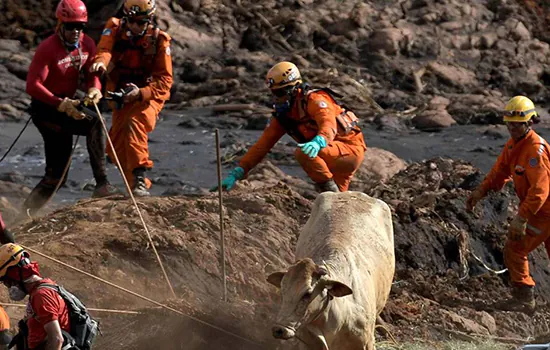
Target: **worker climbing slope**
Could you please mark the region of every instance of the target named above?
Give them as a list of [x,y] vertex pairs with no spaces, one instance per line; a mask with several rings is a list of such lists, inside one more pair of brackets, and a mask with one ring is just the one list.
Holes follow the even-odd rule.
[[77,108],[81,102],[74,97],[77,89],[83,85],[87,90],[86,101],[98,103],[101,97],[99,77],[88,73],[96,48],[92,39],[83,33],[87,20],[87,8],[81,0],[60,0],[56,10],[57,23],[56,32],[42,42],[38,47],[29,68],[26,89],[32,99],[30,112],[33,122],[44,139],[46,166],[45,175],[28,197],[23,205],[25,212],[28,208],[31,214],[41,208],[52,195],[59,182],[66,182],[63,173],[71,158],[73,135],[86,135],[87,147],[96,185],[93,197],[104,197],[117,193],[116,189],[107,180],[104,151],[105,139],[101,124],[98,119],[88,117]]
[[534,281],[529,272],[528,254],[544,242],[550,258],[550,153],[547,142],[532,129],[532,125],[540,122],[540,118],[532,101],[525,96],[514,96],[505,107],[504,121],[511,137],[506,144],[495,164],[480,186],[473,191],[468,198],[466,204],[468,209],[473,210],[476,204],[491,191],[500,191],[508,181],[512,180],[517,195],[520,201],[519,210],[511,222],[508,231],[507,239],[504,248],[504,261],[509,271],[512,285],[512,300],[508,300],[496,305],[501,309],[531,313],[535,310]]
[[170,36],[157,28],[154,22],[154,14],[156,9],[155,0],[126,0],[123,7],[124,16],[122,19],[112,18],[107,22],[98,45],[98,53],[91,68],[91,72],[107,72],[106,91],[117,92],[124,90],[124,103],[120,109],[114,107],[112,127],[109,132],[114,148],[106,150],[113,160],[115,150],[121,164],[122,170],[132,187],[135,196],[148,196],[151,182],[146,176],[146,170],[153,168],[153,161],[149,158],[148,135],[154,129],[159,113],[170,96],[170,89],[172,85],[172,63],[170,53]]
[[362,162],[366,148],[362,132],[357,124],[358,120],[354,113],[338,104],[335,99],[338,95],[329,89],[314,89],[304,83],[297,67],[291,62],[280,62],[267,71],[266,82],[274,99],[274,114],[260,138],[241,159],[238,167],[232,170],[229,176],[224,179],[222,185],[225,189],[230,190],[238,180],[245,178],[248,172],[259,163],[285,133],[289,134],[298,144],[294,155],[302,167],[315,184],[318,191],[347,191],[352,177]]
[[19,332],[14,338],[12,342],[20,350],[32,349],[81,350],[90,350],[97,332],[97,322],[90,317],[78,299],[50,279],[42,277],[38,263],[30,260],[30,256],[21,246],[11,243],[0,246],[0,281],[8,288],[10,300],[23,301],[28,294],[29,298],[24,319],[19,322]]

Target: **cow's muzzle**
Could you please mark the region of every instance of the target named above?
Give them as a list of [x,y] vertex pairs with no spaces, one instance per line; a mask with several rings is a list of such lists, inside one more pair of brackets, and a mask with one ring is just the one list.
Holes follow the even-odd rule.
[[272,333],[274,337],[274,338],[286,340],[290,339],[294,337],[296,333],[295,329],[288,327],[280,325],[275,325],[272,329]]

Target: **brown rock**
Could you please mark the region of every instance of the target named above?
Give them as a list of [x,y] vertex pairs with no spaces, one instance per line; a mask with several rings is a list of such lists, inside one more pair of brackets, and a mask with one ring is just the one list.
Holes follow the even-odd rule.
[[531,38],[531,33],[521,21],[518,21],[516,25],[512,28],[511,33],[512,37],[517,41],[524,40],[530,40]]
[[483,326],[488,330],[490,334],[494,334],[497,330],[497,328],[495,320],[490,314],[484,311],[480,311],[475,313],[475,318],[477,322]]
[[380,30],[373,33],[369,44],[373,51],[382,51],[389,55],[395,55],[399,52],[400,44],[404,39],[404,34],[401,29],[393,28],[388,28]]
[[445,317],[445,321],[447,321],[453,325],[459,330],[463,332],[477,334],[482,334],[489,335],[489,331],[484,327],[476,322],[459,315],[454,312],[445,310],[441,310],[441,311]]
[[350,185],[350,189],[364,192],[380,183],[388,180],[400,171],[406,168],[406,163],[394,154],[388,151],[382,149],[369,147],[365,153],[364,161],[354,176]]
[[417,128],[421,130],[429,130],[445,128],[457,123],[446,110],[428,110],[414,117],[412,120],[413,125]]
[[477,84],[475,73],[465,68],[459,66],[447,65],[436,62],[432,62],[427,66],[427,70],[432,72],[439,78],[444,82],[451,85],[467,87],[468,86],[473,86]]
[[483,49],[488,49],[492,48],[498,39],[498,36],[496,32],[491,32],[481,35],[480,40],[480,48]]
[[429,105],[429,110],[445,110],[447,107],[451,102],[450,100],[444,97],[440,96],[435,96],[430,100]]

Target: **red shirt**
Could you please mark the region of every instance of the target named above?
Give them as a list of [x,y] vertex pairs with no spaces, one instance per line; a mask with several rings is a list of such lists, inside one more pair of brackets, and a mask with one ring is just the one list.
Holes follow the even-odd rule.
[[[28,344],[30,349],[36,348],[45,341],[47,335],[44,326],[50,322],[57,320],[63,330],[69,332],[70,330],[68,309],[65,302],[62,298],[56,291],[49,288],[36,288],[41,285],[39,283],[30,293],[29,303],[27,305],[27,323],[29,332],[28,339]],[[43,279],[40,283],[56,284],[52,279]]]
[[92,87],[101,88],[99,77],[95,74],[90,74],[89,69],[96,51],[96,46],[93,40],[86,35],[82,35],[80,42],[81,51],[77,48],[69,52],[65,47],[57,33],[44,40],[38,47],[29,68],[27,78],[26,91],[32,97],[55,107],[58,106],[64,97],[73,98],[74,94],[78,87],[79,77],[79,67],[80,65],[84,75],[87,88]]

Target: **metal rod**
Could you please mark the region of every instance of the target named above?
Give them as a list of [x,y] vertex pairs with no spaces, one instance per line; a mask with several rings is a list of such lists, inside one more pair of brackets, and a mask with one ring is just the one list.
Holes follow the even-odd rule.
[[123,179],[127,190],[130,197],[137,211],[139,217],[147,235],[150,244],[153,250],[162,271],[173,297],[177,297],[169,279],[159,255],[157,251],[148,228],[143,217],[140,209],[138,205],[132,192],[121,165],[111,139],[108,132],[104,119],[95,101],[93,104],[98,115],[99,119],[101,123],[110,147],[113,152],[116,164]]
[[221,161],[220,148],[219,129],[215,128],[215,133],[216,149],[217,163],[218,188],[219,206],[220,228],[221,256],[221,265],[223,284],[223,300],[227,302],[227,286],[226,275],[225,252],[225,244],[224,227],[223,204],[222,172]]

